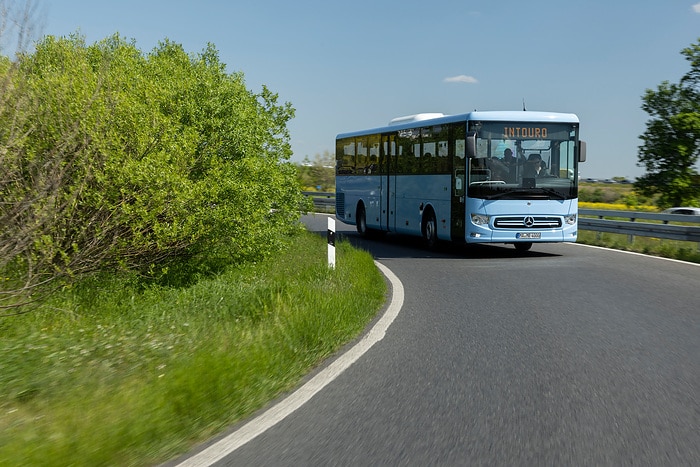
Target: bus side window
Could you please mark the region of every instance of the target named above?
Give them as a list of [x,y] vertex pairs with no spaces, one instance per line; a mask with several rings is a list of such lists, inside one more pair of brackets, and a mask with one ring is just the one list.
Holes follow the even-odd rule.
[[407,169],[406,173],[414,174],[420,172],[420,144],[415,142],[410,150],[408,157],[406,161],[407,163]]
[[449,174],[451,169],[449,141],[450,137],[450,125],[437,125],[432,127],[427,127],[422,129],[422,155],[421,159],[422,173],[429,174]]
[[488,148],[489,144],[489,141],[482,139],[478,139],[477,141],[476,152],[476,157],[479,158],[488,158],[489,154]]
[[398,144],[399,152],[397,163],[397,172],[401,174],[408,174],[412,173],[412,166],[413,168],[415,158],[412,146],[413,142],[409,132],[399,132]]
[[390,153],[387,168],[387,173],[392,173],[396,171],[396,167],[399,153],[398,152],[397,144],[395,138],[396,137],[392,137],[390,148]]
[[353,138],[337,140],[336,155],[336,170],[338,174],[350,174],[354,173],[355,167],[355,143]]
[[465,195],[465,170],[460,168],[455,170],[455,177],[454,196],[460,197]]
[[437,160],[435,150],[435,142],[423,142],[423,149],[421,157],[421,173],[427,174],[431,174],[436,172],[436,168]]
[[465,162],[466,156],[466,127],[462,124],[453,124],[451,127],[451,138],[454,139],[454,145],[452,161],[452,165],[456,168],[465,168],[466,166]]
[[368,144],[367,137],[358,137],[357,140],[356,161],[355,170],[355,174],[364,174],[367,167],[369,163]]
[[454,138],[453,131],[454,125],[442,125],[435,128],[435,138],[437,142],[437,172],[441,174],[450,174],[452,169],[452,153],[454,149],[451,145],[451,139]]
[[455,157],[461,160],[465,160],[465,140],[463,139],[456,139],[455,142]]
[[365,174],[378,174],[379,172],[380,141],[380,135],[373,135],[369,137],[369,156],[368,163],[364,171]]

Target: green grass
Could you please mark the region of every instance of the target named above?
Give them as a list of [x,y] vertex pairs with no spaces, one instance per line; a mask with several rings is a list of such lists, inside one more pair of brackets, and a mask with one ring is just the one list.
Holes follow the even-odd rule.
[[579,230],[577,242],[592,245],[627,251],[631,251],[651,255],[691,262],[700,263],[700,245],[696,243],[655,238],[651,237],[634,236],[632,242],[630,242],[628,236],[623,234],[619,234]]
[[[700,263],[700,244],[692,242],[679,241],[639,236],[634,236],[630,243],[628,235],[579,230],[577,242],[586,244],[642,253],[650,255],[676,259],[684,261]],[[586,209],[649,211],[653,212],[659,209],[653,206],[640,204],[651,200],[640,198],[634,192],[633,186],[629,184],[605,184],[597,183],[591,184],[581,183],[579,208]],[[600,200],[593,200],[586,191],[593,188],[602,195]],[[662,221],[644,220],[645,223],[660,223]],[[629,218],[617,218],[621,220],[629,220]]]
[[288,250],[273,259],[226,270],[215,277],[203,278],[186,287],[176,288],[144,283],[134,277],[98,276],[65,290],[30,314],[0,320],[0,465],[145,465],[161,462],[184,451],[253,412],[278,395],[296,386],[303,375],[363,330],[385,299],[385,284],[370,255],[341,242],[337,248],[338,261],[336,270],[327,269],[325,239],[306,233],[294,238]]

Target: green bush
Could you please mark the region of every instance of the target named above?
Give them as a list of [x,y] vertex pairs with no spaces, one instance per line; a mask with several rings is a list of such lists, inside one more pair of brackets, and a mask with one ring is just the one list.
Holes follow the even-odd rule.
[[[301,197],[294,166],[287,162],[291,153],[286,123],[295,115],[290,103],[278,104],[278,96],[264,87],[258,95],[247,90],[241,73],[227,74],[212,44],[198,55],[188,55],[181,46],[166,40],[147,55],[116,35],[90,46],[76,35],[66,38],[47,37],[37,44],[34,53],[22,55],[13,63],[4,57],[0,67],[3,84],[0,105],[0,152],[3,165],[0,214],[0,271],[10,275],[23,274],[22,287],[25,291],[48,280],[116,267],[125,267],[153,273],[165,270],[170,263],[216,246],[238,261],[263,257],[274,251],[283,235],[296,228]],[[5,280],[3,287],[16,288],[19,281]]]

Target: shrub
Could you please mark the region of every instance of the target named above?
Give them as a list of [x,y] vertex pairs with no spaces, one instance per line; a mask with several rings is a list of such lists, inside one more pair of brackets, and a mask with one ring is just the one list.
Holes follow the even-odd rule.
[[[90,46],[76,35],[66,38],[47,37],[37,44],[34,53],[21,55],[14,64],[5,58],[0,69],[4,83],[0,105],[0,152],[4,170],[0,184],[0,222],[4,227],[0,236],[0,271],[24,272],[23,290],[52,280],[115,267],[133,268],[146,272],[161,269],[179,257],[203,251],[213,244],[225,246],[234,259],[243,260],[266,256],[276,248],[282,235],[297,227],[300,198],[294,167],[287,161],[291,153],[286,123],[295,114],[290,104],[277,104],[278,96],[265,87],[258,95],[247,90],[241,73],[228,74],[211,44],[199,55],[188,55],[180,45],[165,40],[147,56],[116,35]],[[3,283],[17,287],[16,280]]]

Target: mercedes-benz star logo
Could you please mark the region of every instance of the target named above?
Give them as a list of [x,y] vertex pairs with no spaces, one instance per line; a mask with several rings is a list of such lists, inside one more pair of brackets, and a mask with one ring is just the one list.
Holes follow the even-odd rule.
[[526,227],[531,227],[534,225],[535,221],[533,217],[532,216],[528,216],[524,218],[523,223]]

